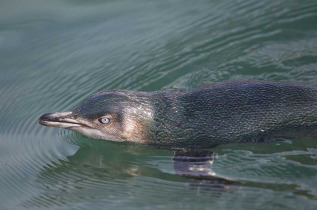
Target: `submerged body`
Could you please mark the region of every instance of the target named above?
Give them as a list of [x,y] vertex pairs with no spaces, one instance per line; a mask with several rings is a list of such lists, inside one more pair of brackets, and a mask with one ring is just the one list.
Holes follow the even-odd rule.
[[269,140],[275,138],[317,137],[317,88],[291,83],[259,81],[230,81],[215,83],[206,87],[191,90],[144,92],[124,90],[120,91],[102,91],[93,95],[77,108],[71,112],[56,113],[43,115],[40,119],[40,123],[44,125],[72,129],[92,138],[118,141],[129,141],[173,147],[202,147],[206,148],[226,143],[245,142]]

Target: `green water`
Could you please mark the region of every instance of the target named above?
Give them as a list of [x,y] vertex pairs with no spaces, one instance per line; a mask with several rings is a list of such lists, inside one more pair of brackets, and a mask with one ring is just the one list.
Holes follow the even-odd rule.
[[42,113],[71,110],[92,93],[106,89],[126,89],[146,91],[183,88],[188,89],[218,81],[241,78],[280,81],[292,81],[317,86],[317,1],[273,0],[262,1],[202,0],[195,1],[187,0],[124,0],[120,1],[104,0],[1,0],[0,7],[0,209],[144,209],[317,209],[317,139],[299,139],[292,142],[278,142],[258,144],[244,144],[220,146],[212,149],[214,153],[212,163],[202,165],[207,172],[201,178],[181,176],[172,151],[134,144],[124,144],[88,139],[74,132],[40,126],[36,120]]

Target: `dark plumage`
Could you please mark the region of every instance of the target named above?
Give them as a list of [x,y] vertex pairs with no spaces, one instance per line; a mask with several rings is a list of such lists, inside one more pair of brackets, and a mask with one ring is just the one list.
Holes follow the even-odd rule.
[[[270,140],[276,138],[317,137],[317,88],[293,83],[260,81],[229,81],[216,83],[205,87],[192,90],[143,92],[125,90],[121,91],[104,91],[94,94],[72,112],[48,114],[40,117],[40,123],[49,126],[62,127],[78,131],[89,137],[118,141],[130,141],[174,147],[210,147],[226,143],[260,141]],[[104,125],[99,122],[104,115],[106,119],[110,118],[111,123]]]

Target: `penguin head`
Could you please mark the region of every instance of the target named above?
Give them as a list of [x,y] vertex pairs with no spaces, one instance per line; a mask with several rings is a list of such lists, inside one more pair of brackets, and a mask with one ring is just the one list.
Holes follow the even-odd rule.
[[76,131],[90,138],[117,141],[123,141],[146,142],[146,134],[152,118],[152,110],[147,96],[141,92],[129,91],[102,91],[93,95],[72,111],[68,112],[60,112],[44,114],[39,119],[39,123],[46,126],[56,127],[68,129]]

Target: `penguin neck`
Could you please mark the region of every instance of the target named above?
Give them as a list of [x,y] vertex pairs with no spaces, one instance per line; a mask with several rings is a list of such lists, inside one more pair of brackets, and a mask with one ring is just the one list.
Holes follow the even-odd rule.
[[145,92],[137,92],[131,91],[131,93],[126,91],[126,95],[129,99],[126,106],[123,107],[123,112],[122,123],[123,131],[120,137],[122,140],[126,140],[134,142],[143,143],[148,143],[148,132],[150,128],[153,117],[154,112],[149,94]]
[[120,138],[136,142],[151,144],[168,144],[173,141],[174,137],[179,131],[178,126],[181,130],[173,116],[178,116],[177,109],[175,109],[174,104],[175,99],[187,91],[167,91],[163,91],[149,92],[127,92],[127,96],[130,98],[129,105],[124,107],[123,111],[124,115],[123,124],[124,131]]

